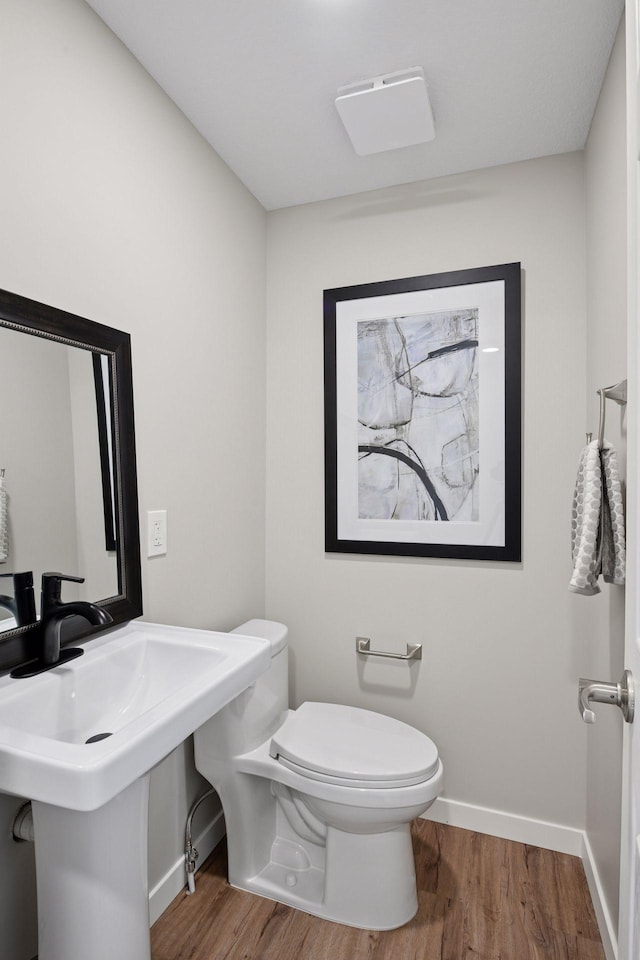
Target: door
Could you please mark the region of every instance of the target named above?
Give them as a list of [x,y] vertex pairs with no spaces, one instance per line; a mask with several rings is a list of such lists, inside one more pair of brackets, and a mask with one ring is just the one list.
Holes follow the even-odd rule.
[[[628,219],[628,352],[629,356],[627,426],[628,451],[627,482],[627,598],[625,652],[625,665],[635,677],[636,686],[640,686],[640,565],[639,561],[640,471],[640,430],[638,414],[638,385],[640,378],[639,330],[640,326],[640,271],[638,265],[638,236],[640,232],[639,184],[640,170],[640,139],[638,113],[638,88],[640,0],[627,0],[626,11],[627,91]],[[640,960],[640,721],[624,725],[620,908],[619,929],[619,960]]]

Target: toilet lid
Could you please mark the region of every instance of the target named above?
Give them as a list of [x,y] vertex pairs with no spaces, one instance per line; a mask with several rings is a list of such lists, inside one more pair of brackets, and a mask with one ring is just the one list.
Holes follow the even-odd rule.
[[366,710],[337,704],[306,702],[290,715],[271,740],[270,755],[287,765],[295,765],[300,771],[318,779],[336,778],[365,786],[395,786],[400,784],[417,783],[430,779],[438,769],[438,752],[434,743],[418,730],[393,718]]

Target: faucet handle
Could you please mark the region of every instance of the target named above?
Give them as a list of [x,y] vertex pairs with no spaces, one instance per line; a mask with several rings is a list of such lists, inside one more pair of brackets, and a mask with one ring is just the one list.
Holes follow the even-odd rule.
[[66,581],[78,583],[83,583],[85,578],[54,572],[42,573],[42,599],[43,609],[46,604],[60,602],[61,600],[61,587],[62,581]]
[[80,582],[84,582],[84,578],[71,575],[64,574],[59,572],[47,572],[42,574],[43,579],[46,578],[52,578],[63,581]]

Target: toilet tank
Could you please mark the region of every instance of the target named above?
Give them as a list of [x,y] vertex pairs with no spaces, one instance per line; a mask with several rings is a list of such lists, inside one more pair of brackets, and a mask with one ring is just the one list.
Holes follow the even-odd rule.
[[230,632],[267,639],[271,646],[271,664],[269,669],[259,677],[253,686],[234,702],[234,714],[241,717],[245,740],[244,752],[256,747],[273,734],[285,720],[288,709],[288,628],[279,622],[257,619],[253,619],[245,622]]
[[253,636],[265,639],[270,642],[273,656],[287,648],[287,643],[288,629],[284,624],[274,621],[259,619],[251,619],[230,631],[231,634],[240,634],[249,636]]
[[284,721],[288,711],[288,673],[287,626],[272,621],[253,619],[242,624],[230,632],[250,636],[260,637],[269,641],[271,646],[271,657],[270,668],[264,673],[246,690],[215,715],[196,732],[195,740],[196,752],[196,766],[206,777],[211,764],[254,749],[271,737]]

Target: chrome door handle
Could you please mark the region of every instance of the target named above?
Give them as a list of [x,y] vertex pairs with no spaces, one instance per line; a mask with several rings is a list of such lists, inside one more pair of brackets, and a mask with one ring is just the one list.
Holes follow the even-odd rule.
[[596,702],[615,705],[621,709],[624,719],[628,723],[632,723],[634,718],[635,700],[635,690],[633,678],[631,671],[625,670],[619,683],[609,683],[580,678],[578,689],[578,705],[584,723],[596,723],[596,716],[589,706],[589,702]]

